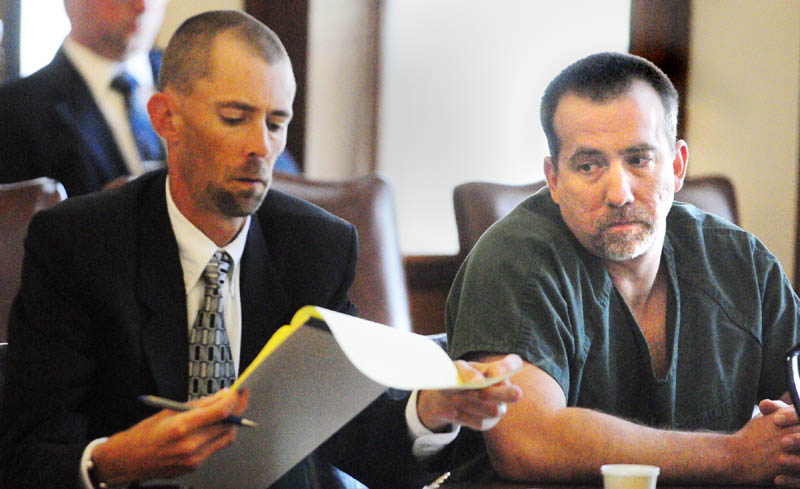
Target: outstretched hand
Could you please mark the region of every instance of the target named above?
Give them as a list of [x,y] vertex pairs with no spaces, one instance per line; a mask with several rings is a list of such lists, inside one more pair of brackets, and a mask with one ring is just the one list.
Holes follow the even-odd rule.
[[[484,431],[493,428],[507,411],[507,404],[517,402],[522,397],[522,390],[507,379],[486,388],[475,390],[433,390],[421,391],[418,397],[417,410],[420,421],[431,431],[440,431],[453,423]],[[498,360],[486,363],[458,360],[454,362],[462,381],[467,382],[511,374],[520,370],[523,362],[517,354],[510,354]]]

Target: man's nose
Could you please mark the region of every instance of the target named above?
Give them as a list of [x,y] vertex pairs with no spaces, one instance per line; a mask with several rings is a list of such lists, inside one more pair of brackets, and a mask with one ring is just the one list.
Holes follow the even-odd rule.
[[628,173],[624,165],[620,163],[611,163],[606,172],[604,177],[605,193],[605,200],[608,205],[616,207],[620,207],[633,202],[634,198],[632,190],[632,184],[631,177]]
[[138,15],[141,15],[147,8],[147,3],[153,0],[126,0],[127,5]]
[[251,156],[256,156],[266,158],[271,153],[270,149],[270,132],[265,121],[260,124],[253,124],[253,126],[249,132],[247,144],[248,144],[248,154]]

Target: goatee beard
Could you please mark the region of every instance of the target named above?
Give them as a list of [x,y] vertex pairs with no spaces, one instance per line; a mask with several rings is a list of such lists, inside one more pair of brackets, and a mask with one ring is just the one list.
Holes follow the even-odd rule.
[[[599,232],[595,238],[595,248],[602,258],[612,261],[624,261],[636,258],[645,253],[652,245],[655,238],[655,229],[652,216],[646,210],[629,207],[615,209],[600,220],[598,228]],[[638,224],[642,228],[626,232],[611,232],[609,228],[622,223]]]

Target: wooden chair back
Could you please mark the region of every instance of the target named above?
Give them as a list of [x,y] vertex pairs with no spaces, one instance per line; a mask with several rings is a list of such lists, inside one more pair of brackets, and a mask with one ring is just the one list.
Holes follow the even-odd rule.
[[61,183],[46,177],[42,177],[37,179],[8,184],[0,184],[0,342],[6,342],[8,314],[14,298],[19,288],[24,250],[23,246],[30,220],[37,211],[52,206],[66,198],[66,191]]

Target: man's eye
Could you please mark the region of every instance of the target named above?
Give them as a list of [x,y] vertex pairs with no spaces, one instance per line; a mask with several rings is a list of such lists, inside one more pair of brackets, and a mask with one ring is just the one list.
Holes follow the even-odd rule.
[[228,125],[235,125],[240,123],[245,120],[245,115],[238,111],[226,111],[220,113],[220,117],[223,122]]
[[637,156],[630,159],[630,164],[634,165],[635,166],[645,166],[649,164],[653,161],[653,158],[649,156]]
[[276,132],[280,130],[286,126],[284,125],[286,124],[277,122],[267,121],[266,125],[268,129],[272,132]]
[[591,173],[591,172],[595,167],[596,166],[592,163],[581,163],[576,166],[576,170],[581,173]]

